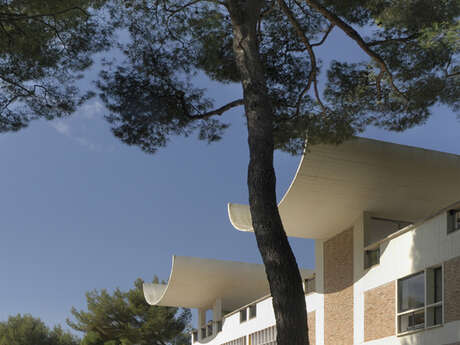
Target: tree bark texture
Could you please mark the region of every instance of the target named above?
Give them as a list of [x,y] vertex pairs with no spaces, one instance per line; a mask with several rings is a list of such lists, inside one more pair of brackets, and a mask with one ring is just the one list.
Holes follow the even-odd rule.
[[284,230],[278,210],[276,198],[276,179],[273,164],[274,143],[273,134],[273,123],[274,115],[267,89],[264,73],[263,63],[259,54],[259,45],[256,30],[258,20],[264,0],[228,0],[227,4],[232,22],[234,39],[233,46],[239,71],[241,75],[247,121],[250,158],[248,172],[249,201],[253,227],[259,249],[264,263],[272,297],[277,329],[277,345],[309,345],[305,297],[302,286],[302,281],[296,261]]

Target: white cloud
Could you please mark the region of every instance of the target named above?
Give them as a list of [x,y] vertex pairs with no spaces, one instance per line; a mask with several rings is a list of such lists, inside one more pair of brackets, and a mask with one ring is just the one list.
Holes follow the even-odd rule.
[[100,151],[96,146],[96,145],[90,142],[87,138],[81,137],[74,137],[73,139],[82,146],[83,146],[93,151]]
[[85,118],[89,119],[93,119],[105,109],[103,105],[98,101],[96,101],[89,103],[85,104],[78,110],[78,114],[80,114]]
[[57,120],[50,123],[51,127],[52,127],[59,133],[66,136],[70,136],[70,126],[67,124],[62,120]]
[[58,133],[67,137],[73,141],[86,148],[92,151],[100,151],[100,148],[99,148],[94,144],[84,137],[75,135],[72,133],[71,128],[69,124],[64,122],[64,120],[57,120],[50,122],[50,126],[55,129]]
[[[73,141],[86,148],[93,151],[103,151],[101,147],[91,142],[85,135],[81,135],[81,131],[83,134],[87,133],[87,127],[86,122],[91,121],[102,114],[105,108],[101,102],[94,100],[93,102],[87,103],[80,107],[76,113],[72,117],[72,119],[60,119],[49,122],[50,126],[55,129],[58,133],[67,137]],[[94,124],[92,121],[92,127]]]

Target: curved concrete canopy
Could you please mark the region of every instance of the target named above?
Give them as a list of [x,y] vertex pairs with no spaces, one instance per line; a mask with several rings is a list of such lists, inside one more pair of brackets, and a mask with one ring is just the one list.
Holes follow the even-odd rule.
[[[364,211],[380,217],[413,222],[426,218],[440,209],[455,202],[460,199],[460,156],[446,153],[363,138],[355,138],[338,146],[330,145],[317,145],[308,147],[308,151],[302,158],[295,177],[279,205],[280,214],[286,231],[289,236],[317,239],[326,239],[350,227]],[[240,231],[252,231],[251,218],[248,205],[228,204],[228,211],[231,224]]]
[[[263,265],[257,264],[177,256],[173,256],[172,267],[168,284],[158,284],[146,283],[143,288],[145,297],[148,303],[152,305],[211,309],[216,299],[221,298],[223,310],[229,312],[269,294],[269,288]],[[313,270],[300,269],[303,278],[313,276]]]

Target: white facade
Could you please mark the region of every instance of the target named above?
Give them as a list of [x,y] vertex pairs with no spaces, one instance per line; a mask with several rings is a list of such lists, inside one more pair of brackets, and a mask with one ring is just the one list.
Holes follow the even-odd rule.
[[[440,264],[451,259],[460,256],[460,230],[447,235],[447,215],[445,211],[435,217],[399,235],[380,244],[381,250],[380,263],[366,270],[364,268],[363,254],[364,250],[363,231],[363,219],[358,219],[353,227],[354,241],[354,275],[355,281],[353,286],[354,310],[354,344],[385,345],[431,345],[454,344],[460,343],[460,320],[442,324],[432,328],[422,329],[402,335],[395,335],[371,341],[364,342],[364,293],[369,290]],[[228,314],[223,316],[222,331],[194,342],[212,345],[221,345],[246,336],[246,344],[249,344],[248,335],[275,325],[275,319],[273,311],[271,297],[267,297],[253,303],[257,306],[257,316],[240,323],[240,310],[247,309],[249,305],[244,306]],[[323,258],[323,241],[316,240],[317,267],[316,276],[316,285],[318,292],[306,295],[307,312],[315,312],[315,343],[310,345],[322,345],[327,344],[324,338],[324,311],[323,276],[322,268]],[[397,312],[396,304],[394,308],[395,317]]]
[[[442,153],[364,139],[359,139],[342,147],[314,146],[301,162],[296,177],[280,205],[280,211],[287,234],[315,239],[316,263],[315,271],[301,270],[302,278],[315,280],[315,291],[305,296],[312,345],[390,344],[395,345],[460,345],[460,179],[460,157]],[[266,296],[268,287],[262,266],[188,258],[173,268],[168,286],[146,286],[144,290],[149,303],[156,305],[184,306],[197,308],[199,312],[197,329],[192,333],[192,343],[215,345],[276,345],[275,322],[271,296]],[[229,205],[229,217],[235,227],[244,231],[252,231],[251,219],[244,205]],[[210,274],[214,280],[209,286],[202,286],[205,274]],[[206,321],[206,310],[212,310],[212,321]],[[230,289],[228,285],[236,280],[238,285]],[[401,309],[402,302],[414,307]]]

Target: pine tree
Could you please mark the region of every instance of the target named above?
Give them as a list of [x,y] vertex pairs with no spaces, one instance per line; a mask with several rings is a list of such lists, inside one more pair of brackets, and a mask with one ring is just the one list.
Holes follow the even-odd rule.
[[82,345],[164,345],[172,343],[179,345],[188,345],[190,338],[187,333],[189,326],[191,315],[189,310],[169,307],[151,307],[145,300],[142,287],[143,283],[142,279],[136,279],[133,288],[125,292],[117,288],[111,295],[106,289],[98,291],[94,290],[86,293],[87,311],[72,308],[71,312],[75,321],[68,319],[67,323],[71,328],[84,333]]
[[[108,118],[114,134],[124,142],[151,153],[166,145],[173,136],[197,133],[199,139],[212,142],[220,139],[228,125],[222,120],[225,112],[242,105],[247,126],[250,160],[248,170],[249,201],[254,232],[266,270],[273,299],[279,345],[308,345],[305,302],[299,271],[280,219],[276,202],[273,151],[279,149],[294,153],[302,152],[306,138],[310,144],[322,142],[339,143],[372,124],[391,130],[401,131],[424,122],[431,114],[433,104],[444,104],[458,112],[460,95],[458,56],[458,44],[460,4],[455,0],[344,0],[115,0],[108,1],[102,13],[110,20],[110,27],[128,34],[129,39],[117,43],[125,59],[119,64],[106,65],[98,82],[100,94],[110,112]],[[62,109],[56,101],[50,107],[29,105],[32,112],[27,116],[11,104],[11,90],[17,91],[17,86],[9,82],[9,74],[0,69],[2,96],[7,95],[0,118],[4,131],[18,129],[35,116],[49,118],[73,111],[75,102]],[[343,59],[339,50],[325,73],[327,80],[324,89],[319,88],[320,58],[317,48],[326,43],[332,30],[339,30],[369,58],[359,63],[349,63]],[[193,77],[202,72],[212,80],[223,83],[240,83],[244,97],[216,107],[204,90],[194,85]],[[11,56],[28,57],[22,51],[10,50],[4,42],[1,51],[3,61]],[[62,71],[73,71],[72,65],[58,61],[52,66],[62,66]],[[10,75],[21,75],[21,64],[16,64]],[[47,47],[60,38],[53,34],[54,39],[40,41]],[[18,79],[26,86],[32,78]],[[4,33],[10,34],[12,29],[9,25]],[[22,101],[29,100],[19,92]],[[31,62],[39,57],[34,53]]]

